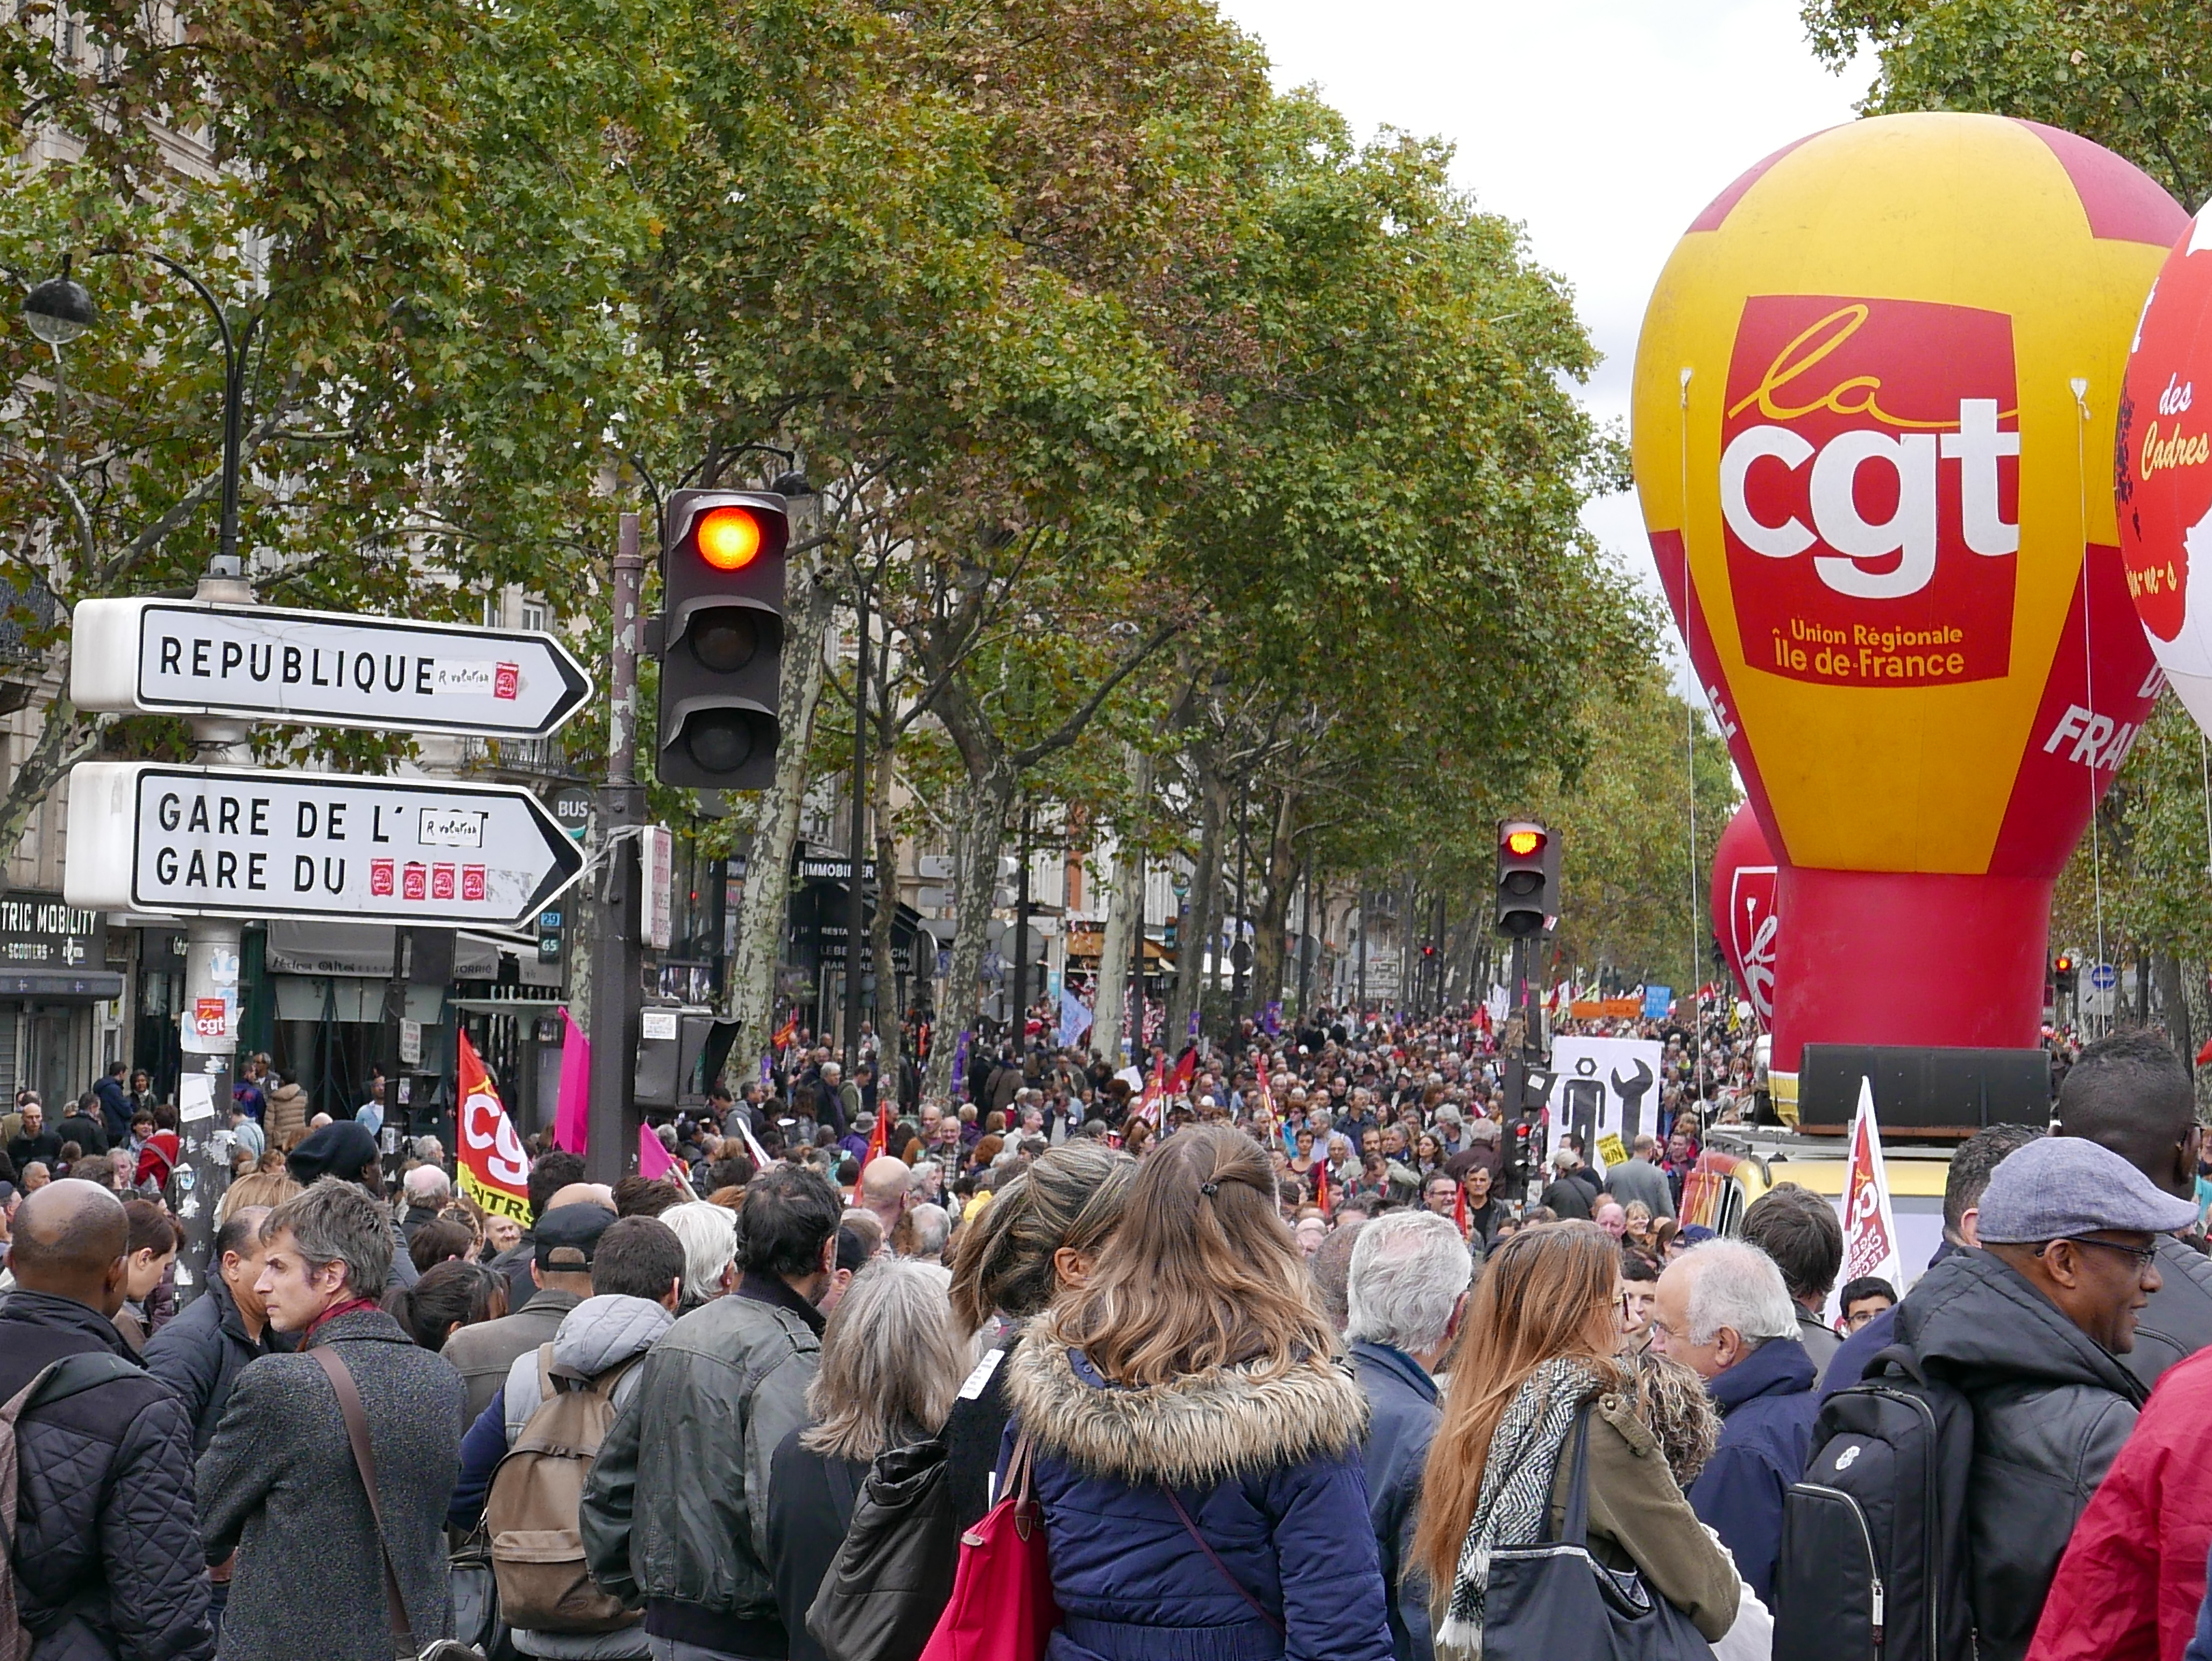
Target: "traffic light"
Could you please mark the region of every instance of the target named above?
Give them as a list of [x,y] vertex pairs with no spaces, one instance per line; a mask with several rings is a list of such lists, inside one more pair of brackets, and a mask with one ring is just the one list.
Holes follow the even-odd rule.
[[1536,936],[1559,911],[1559,844],[1545,827],[1532,821],[1507,821],[1498,827],[1497,878],[1497,925],[1504,934],[1519,937]]
[[2054,959],[2052,979],[2055,990],[2061,994],[2074,995],[2078,990],[2078,963],[2070,955],[2062,953]]
[[667,505],[663,541],[663,607],[655,648],[660,664],[656,773],[664,784],[705,789],[760,789],[772,782],[777,743],[788,513],[785,496],[768,492],[686,488],[673,493]]

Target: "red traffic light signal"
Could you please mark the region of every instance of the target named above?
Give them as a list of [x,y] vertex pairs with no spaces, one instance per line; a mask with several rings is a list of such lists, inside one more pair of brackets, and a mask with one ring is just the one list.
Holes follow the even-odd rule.
[[1496,922],[1500,931],[1517,937],[1540,934],[1549,918],[1559,915],[1559,847],[1545,827],[1534,821],[1502,821],[1498,831]]
[[708,510],[695,521],[692,530],[701,558],[717,571],[735,572],[750,564],[759,555],[768,537],[758,510],[750,506],[717,506]]
[[2061,954],[2056,959],[2054,964],[2055,972],[2062,975],[2069,973],[2075,967],[2070,955]]

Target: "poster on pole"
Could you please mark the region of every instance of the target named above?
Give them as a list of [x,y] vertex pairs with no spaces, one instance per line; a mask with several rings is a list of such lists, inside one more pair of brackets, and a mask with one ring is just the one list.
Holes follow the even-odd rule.
[[532,1218],[527,1193],[529,1161],[490,1077],[465,1031],[458,1035],[458,1069],[460,1095],[457,1161],[462,1193],[489,1214],[507,1215],[527,1227]]
[[1863,1080],[1850,1131],[1844,1209],[1844,1252],[1838,1285],[1869,1276],[1885,1279],[1901,1294],[1905,1288],[1902,1265],[1870,1080]]
[[1658,1118],[1658,1082],[1662,1059],[1662,1045],[1655,1040],[1572,1037],[1557,1038],[1551,1051],[1554,1078],[1549,1103],[1555,1147],[1565,1133],[1581,1137],[1589,1166],[1601,1175],[1607,1164],[1625,1162],[1638,1134],[1656,1132]]

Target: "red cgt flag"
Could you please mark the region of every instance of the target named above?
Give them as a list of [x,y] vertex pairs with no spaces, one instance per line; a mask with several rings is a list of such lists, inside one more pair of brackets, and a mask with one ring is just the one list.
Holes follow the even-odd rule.
[[530,1163],[495,1086],[465,1032],[458,1038],[459,1129],[457,1161],[461,1192],[486,1212],[507,1215],[527,1225],[531,1216],[527,1189]]

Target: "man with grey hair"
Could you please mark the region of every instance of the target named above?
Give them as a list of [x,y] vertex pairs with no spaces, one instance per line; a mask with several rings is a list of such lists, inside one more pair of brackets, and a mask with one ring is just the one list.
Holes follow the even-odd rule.
[[685,1313],[732,1290],[738,1281],[736,1214],[726,1206],[702,1200],[679,1204],[661,1214],[659,1220],[675,1233],[686,1252],[679,1313]]
[[902,1221],[902,1228],[894,1233],[890,1245],[899,1257],[933,1262],[940,1260],[951,1231],[950,1215],[943,1206],[927,1201],[915,1204]]
[[[410,1652],[451,1632],[444,1519],[458,1468],[465,1388],[452,1365],[422,1348],[374,1301],[384,1291],[393,1242],[385,1208],[356,1182],[327,1176],[274,1209],[263,1227],[266,1252],[256,1287],[274,1329],[296,1337],[296,1352],[264,1355],[242,1368],[197,1472],[202,1536],[210,1560],[238,1554],[221,1640],[224,1661],[283,1661],[307,1654],[337,1661],[389,1661],[402,1641],[387,1616],[386,1562],[403,1604]],[[348,1396],[357,1397],[377,1494],[373,1511],[349,1434]]]
[[437,1216],[452,1197],[452,1185],[444,1170],[434,1164],[418,1164],[407,1171],[402,1181],[406,1203],[400,1223],[403,1241],[410,1246],[418,1229]]
[[1668,1266],[1659,1280],[1651,1326],[1654,1349],[1699,1374],[1723,1418],[1717,1451],[1688,1492],[1692,1508],[1729,1549],[1747,1585],[1764,1601],[1770,1599],[1785,1493],[1804,1473],[1818,1398],[1814,1391],[1816,1368],[1796,1335],[1796,1312],[1779,1269],[1761,1250],[1741,1240],[1721,1239],[1701,1243]]
[[1347,1289],[1349,1349],[1358,1382],[1370,1403],[1370,1419],[1363,1456],[1373,1526],[1389,1596],[1389,1620],[1396,1661],[1430,1661],[1432,1649],[1425,1581],[1407,1577],[1424,1464],[1441,1415],[1434,1375],[1456,1335],[1472,1275],[1472,1259],[1454,1224],[1445,1217],[1419,1211],[1388,1214],[1363,1227],[1352,1250]]

